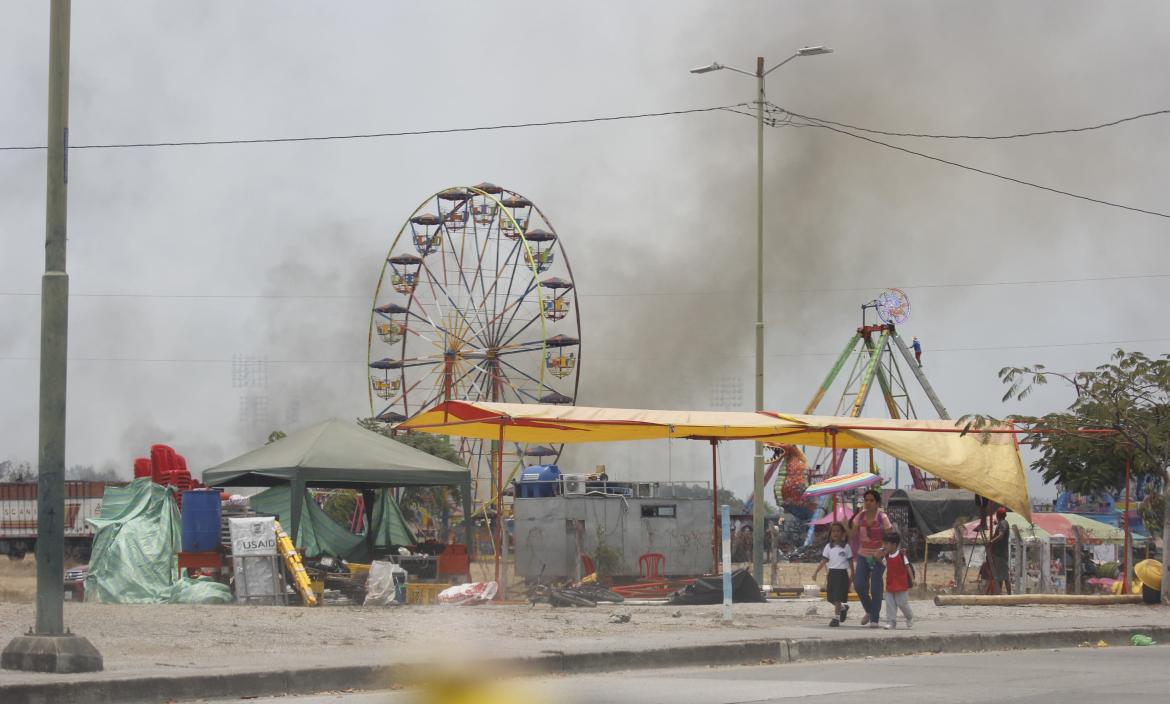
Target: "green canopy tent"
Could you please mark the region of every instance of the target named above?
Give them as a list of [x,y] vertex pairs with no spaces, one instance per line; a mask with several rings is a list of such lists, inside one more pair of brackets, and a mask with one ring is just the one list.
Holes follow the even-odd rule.
[[[209,486],[273,486],[288,485],[292,496],[304,496],[307,488],[344,488],[361,490],[365,498],[367,525],[376,529],[367,531],[368,540],[374,540],[378,525],[372,521],[374,510],[374,490],[380,488],[418,486],[448,486],[461,488],[464,515],[465,541],[470,544],[471,493],[469,470],[358,426],[354,421],[330,419],[289,434],[285,437],[203,471],[202,482]],[[289,534],[295,538],[298,534],[305,502],[291,500]]]

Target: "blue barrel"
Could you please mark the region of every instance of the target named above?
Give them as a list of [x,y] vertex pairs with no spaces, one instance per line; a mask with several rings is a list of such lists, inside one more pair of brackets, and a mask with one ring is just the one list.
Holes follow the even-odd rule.
[[526,498],[550,497],[555,495],[560,477],[560,472],[557,465],[537,465],[527,467],[523,470],[518,488],[517,497]]
[[220,543],[221,517],[221,499],[219,490],[202,489],[186,491],[182,493],[181,526],[182,548],[184,552],[208,552],[217,550]]

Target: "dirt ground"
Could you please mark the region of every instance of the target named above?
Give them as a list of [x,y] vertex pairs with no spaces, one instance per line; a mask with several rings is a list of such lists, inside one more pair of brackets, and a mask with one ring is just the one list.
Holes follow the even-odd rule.
[[[35,597],[36,581],[36,565],[34,556],[30,554],[20,561],[12,561],[0,556],[0,603],[32,603]],[[813,583],[812,574],[816,568],[816,563],[780,563],[776,566],[774,579],[772,565],[765,565],[764,582],[776,587],[797,588]],[[927,570],[927,583],[930,593],[953,591],[954,572],[952,564],[931,562]],[[491,579],[492,564],[484,562],[472,567],[477,579]],[[976,570],[971,568],[968,572],[969,593],[974,591],[977,580]],[[922,566],[920,562],[914,566],[920,578],[922,573]],[[825,577],[823,570],[818,581],[823,585]]]
[[0,603],[30,603],[34,600],[36,587],[36,563],[31,555],[20,561],[12,561],[0,555]]
[[[764,629],[798,629],[801,636],[834,637],[825,623],[832,607],[820,600],[786,600],[757,604],[736,604],[734,625],[722,624],[719,606],[600,605],[592,609],[552,609],[545,605],[488,605],[476,607],[409,606],[370,608],[350,606],[290,607],[171,605],[115,605],[65,602],[65,623],[76,633],[86,636],[105,654],[107,670],[161,666],[178,668],[211,665],[228,667],[255,660],[283,659],[298,662],[341,657],[356,660],[388,653],[423,659],[491,654],[500,656],[563,649],[584,642],[638,634],[667,646],[681,638],[700,643],[706,633],[716,636],[731,629],[741,638],[764,637]],[[914,601],[915,632],[1044,629],[1063,623],[1073,627],[1113,627],[1129,623],[1166,623],[1168,610],[1142,606],[1095,608],[1047,606],[1017,607],[939,607],[928,601]],[[0,644],[24,631],[34,619],[32,604],[0,604]],[[616,612],[630,616],[627,622],[610,620]],[[832,629],[850,634],[862,629]]]

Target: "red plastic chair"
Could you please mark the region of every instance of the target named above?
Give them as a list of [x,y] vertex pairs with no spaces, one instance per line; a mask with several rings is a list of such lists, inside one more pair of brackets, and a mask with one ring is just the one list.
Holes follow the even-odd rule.
[[582,553],[580,557],[582,564],[583,572],[583,576],[587,576],[596,572],[595,566],[593,560],[589,555]]
[[639,558],[639,569],[642,581],[655,581],[663,579],[665,568],[665,556],[661,553],[656,553],[655,552],[642,554]]

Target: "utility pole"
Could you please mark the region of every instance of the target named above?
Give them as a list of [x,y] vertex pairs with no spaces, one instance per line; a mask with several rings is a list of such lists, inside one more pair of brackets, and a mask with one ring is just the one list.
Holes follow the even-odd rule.
[[[763,303],[764,209],[763,203],[764,181],[764,123],[763,119],[765,99],[765,57],[758,57],[756,69],[757,85],[757,225],[756,292],[757,302],[755,332],[755,411],[764,411],[764,334]],[[752,545],[752,574],[758,585],[763,583],[763,544],[765,516],[763,443],[758,441],[754,443],[753,474]]]
[[63,625],[64,483],[68,312],[68,277],[66,270],[69,63],[71,0],[51,0],[48,114],[45,270],[42,280],[41,307],[38,506],[36,628],[10,642],[0,657],[0,665],[6,669],[61,673],[99,671],[103,669],[102,655],[84,638],[70,634]]
[[[822,46],[810,46],[803,48],[771,68],[766,70],[764,57],[758,57],[755,73],[723,65],[717,62],[690,70],[694,74],[702,74],[725,69],[742,75],[754,77],[757,82],[757,228],[756,283],[757,304],[756,313],[755,380],[755,411],[764,410],[764,329],[763,306],[763,255],[764,251],[763,220],[763,177],[765,81],[767,75],[796,58],[831,53],[832,49]],[[763,575],[764,485],[763,443],[756,442],[753,471],[752,549],[753,577],[762,585]],[[718,490],[713,484],[712,491]]]

